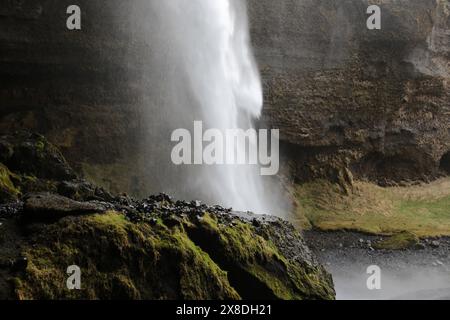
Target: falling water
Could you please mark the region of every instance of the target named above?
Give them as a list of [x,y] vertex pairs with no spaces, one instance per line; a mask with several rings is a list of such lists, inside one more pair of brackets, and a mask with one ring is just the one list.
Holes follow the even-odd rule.
[[154,187],[187,199],[199,199],[232,207],[237,210],[249,210],[266,214],[271,207],[257,166],[243,165],[188,166],[176,167],[170,163],[170,134],[174,129],[183,128],[192,131],[194,121],[201,120],[205,129],[212,128],[223,130],[241,128],[245,129],[252,128],[262,109],[262,88],[259,74],[251,49],[245,1],[241,0],[149,0],[151,16],[146,16],[146,29],[150,50],[151,61],[148,69],[151,92],[150,104],[148,108],[149,138],[146,143],[150,148],[148,165]]

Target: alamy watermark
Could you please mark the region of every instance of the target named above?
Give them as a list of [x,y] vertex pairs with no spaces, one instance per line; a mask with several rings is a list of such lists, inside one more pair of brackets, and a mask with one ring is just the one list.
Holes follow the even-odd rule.
[[366,283],[368,289],[371,290],[381,290],[381,268],[376,265],[372,265],[367,267],[366,273],[370,275],[367,280]]
[[368,29],[371,30],[380,30],[381,28],[381,8],[376,5],[372,5],[367,8],[367,14],[370,14],[366,24]]
[[81,270],[79,266],[75,265],[72,265],[68,267],[66,271],[69,276],[66,281],[66,285],[69,290],[81,290]]
[[[68,6],[66,12],[69,16],[66,21],[66,25],[67,29],[72,30],[81,30],[81,9],[79,5],[72,5]],[[381,30],[381,8],[377,5],[371,5],[367,8],[366,13],[370,15],[366,22],[367,28],[370,30]]]
[[252,128],[247,130],[241,129],[228,129],[224,130],[214,129],[208,129],[204,131],[202,121],[194,121],[193,134],[188,130],[180,128],[173,131],[170,141],[178,143],[173,148],[171,154],[171,160],[176,165],[260,165],[260,174],[265,176],[278,174],[279,169],[279,129],[270,130],[262,129],[257,130]]
[[81,30],[81,8],[77,5],[71,5],[67,8],[66,13],[70,15],[67,19],[66,24],[67,29],[70,30]]

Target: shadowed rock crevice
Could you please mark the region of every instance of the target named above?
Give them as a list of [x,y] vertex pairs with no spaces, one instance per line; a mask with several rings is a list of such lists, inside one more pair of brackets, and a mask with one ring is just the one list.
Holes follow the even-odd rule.
[[[226,228],[220,221],[213,217],[206,216],[193,226],[187,226],[188,236],[217,263],[221,268],[227,272],[230,283],[243,299],[277,299],[281,296],[285,299],[322,299],[321,296],[333,297],[334,293],[328,289],[327,283],[332,283],[331,278],[327,278],[322,267],[315,262],[314,258],[304,260],[310,253],[297,231],[281,220],[269,217],[248,215],[244,217],[244,223],[248,218],[251,225],[243,224],[243,220],[231,220],[231,229]],[[312,276],[320,273],[323,277]]]
[[271,300],[276,298],[276,296],[265,283],[261,281],[254,275],[247,271],[243,267],[239,265],[239,261],[231,261],[227,258],[226,253],[223,252],[223,248],[221,243],[214,234],[203,233],[198,229],[195,228],[188,230],[189,236],[194,242],[197,245],[210,256],[215,263],[223,270],[227,271],[227,275],[231,286],[232,286],[244,300],[251,299]]
[[410,181],[414,181],[418,178],[425,181],[438,177],[438,173],[436,161],[427,154],[415,148],[406,148],[397,153],[386,154],[379,152],[373,152],[368,154],[359,160],[355,162],[352,166],[356,177],[362,179],[375,182],[383,186]]
[[450,151],[446,153],[442,156],[440,163],[440,167],[441,171],[442,171],[447,174],[450,175]]

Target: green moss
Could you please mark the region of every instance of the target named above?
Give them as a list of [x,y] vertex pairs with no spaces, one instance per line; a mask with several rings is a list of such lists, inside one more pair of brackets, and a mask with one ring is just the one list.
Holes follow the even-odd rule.
[[[354,181],[354,190],[349,194],[342,193],[337,185],[321,180],[296,186],[294,197],[297,204],[293,222],[300,221],[307,219],[310,226],[324,231],[343,230],[351,230],[375,234],[390,235],[405,231],[415,234],[420,237],[450,236],[450,178],[445,178],[432,183],[406,187],[395,187],[383,188],[367,182]],[[309,225],[302,223],[301,228]]]
[[125,228],[129,223],[125,218],[125,216],[118,214],[113,211],[110,211],[105,214],[99,215],[95,215],[88,217],[89,221],[90,221],[94,222],[97,226],[106,227],[113,227],[119,229],[125,229]]
[[[55,225],[45,226],[45,230],[34,238],[35,245],[24,250],[24,254],[29,260],[28,266],[15,289],[17,297],[25,299],[147,299],[238,299],[239,295],[229,284],[226,272],[220,269],[208,255],[195,245],[181,228],[168,229],[163,223],[152,227],[146,224],[135,224],[127,221],[121,214],[110,212],[106,214],[83,217],[72,217],[64,219]],[[66,267],[77,264],[82,270],[82,290],[69,291],[66,287]]]
[[410,248],[415,246],[419,243],[419,239],[415,234],[408,232],[403,232],[394,235],[384,240],[378,242],[374,244],[374,248],[378,249],[395,250],[400,250]]
[[[114,212],[81,217],[67,217],[52,225],[41,226],[31,237],[32,246],[24,246],[23,254],[29,261],[27,268],[14,283],[16,297],[22,299],[237,299],[251,296],[284,299],[306,299],[323,298],[334,299],[330,279],[325,278],[317,267],[302,265],[284,258],[272,242],[257,234],[253,226],[236,219],[232,225],[223,225],[213,216],[207,214],[199,221],[194,222],[188,218],[181,219],[179,224],[166,225],[163,218],[154,224],[129,222],[122,214]],[[67,275],[66,270],[71,264],[81,267],[81,290],[67,290],[66,285]],[[193,234],[196,229],[204,242]]]
[[301,266],[286,259],[271,241],[259,235],[251,224],[245,223],[237,219],[233,221],[232,225],[221,225],[213,216],[206,214],[199,223],[201,228],[205,229],[210,235],[206,243],[201,246],[212,255],[214,260],[221,261],[222,265],[235,273],[234,286],[240,286],[235,282],[255,283],[254,289],[262,292],[251,292],[250,295],[266,298],[273,298],[291,300],[320,298],[325,299],[334,299],[334,292],[329,283],[323,277],[313,276],[321,273],[314,267]]
[[20,190],[22,194],[33,192],[52,192],[56,193],[58,188],[57,189],[58,182],[53,180],[42,179],[38,179],[36,176],[28,174],[21,175],[16,175],[16,187]]
[[38,153],[39,154],[43,154],[46,148],[46,142],[44,138],[40,138],[36,143],[35,146],[36,150]]
[[17,179],[15,175],[9,171],[7,167],[0,163],[0,201],[4,201],[11,200],[17,198],[20,193],[20,190],[16,188],[16,187],[12,181],[15,179]]

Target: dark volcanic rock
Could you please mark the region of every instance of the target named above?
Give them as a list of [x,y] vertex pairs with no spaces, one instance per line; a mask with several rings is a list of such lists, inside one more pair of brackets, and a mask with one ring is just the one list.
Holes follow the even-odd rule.
[[58,195],[47,193],[40,193],[38,194],[32,194],[25,197],[24,202],[24,208],[22,218],[27,221],[39,222],[48,221],[54,221],[62,218],[66,216],[71,216],[82,215],[105,212],[107,209],[106,205],[98,202],[80,202]]
[[249,0],[252,35],[265,84],[265,99],[264,120],[269,126],[280,129],[283,145],[294,174],[301,181],[324,177],[338,182],[347,176],[346,167],[359,178],[368,178],[383,184],[402,181],[433,178],[438,174],[440,160],[450,149],[450,6],[447,0],[401,1],[376,1],[382,11],[382,29],[373,31],[366,28],[366,7],[374,1],[308,0],[284,0],[275,2],[270,0]]
[[[199,208],[192,203],[168,201],[164,195],[151,197],[152,200],[136,201],[129,199],[129,204],[109,203],[110,210],[105,214],[77,215],[97,210],[97,207],[52,195],[46,195],[41,198],[34,196],[25,201],[23,217],[39,213],[39,217],[52,218],[54,223],[35,224],[27,229],[27,239],[20,235],[20,227],[15,236],[22,245],[15,255],[26,258],[27,265],[19,271],[15,267],[11,270],[20,281],[16,281],[13,288],[17,298],[52,299],[247,299],[334,299],[333,281],[330,276],[316,260],[305,244],[301,236],[289,223],[273,217],[229,212],[228,210],[204,205]],[[65,286],[65,267],[75,263],[82,269],[84,290],[69,291]],[[67,216],[57,221],[54,217]],[[53,277],[46,277],[45,273],[51,273]]]
[[36,134],[23,131],[8,135],[0,136],[0,162],[4,163],[11,170],[23,174],[33,174],[35,177],[43,179],[56,179],[61,180],[68,179],[72,179],[76,177],[75,173],[68,164],[58,149],[48,142],[43,136]]
[[[387,0],[377,2],[382,8],[382,30],[369,31],[366,27],[368,0],[249,0],[250,26],[257,59],[263,75],[265,91],[264,122],[271,127],[280,128],[286,159],[298,181],[324,177],[344,183],[350,181],[347,168],[355,175],[380,182],[433,178],[438,172],[440,160],[442,171],[448,172],[448,161],[442,157],[450,150],[449,122],[449,6],[446,0],[399,1]],[[143,8],[142,2],[125,3],[119,0],[77,1],[83,12],[83,32],[70,32],[65,27],[67,3],[56,0],[8,1],[1,5],[0,28],[0,40],[3,49],[0,53],[0,131],[7,132],[26,128],[43,134],[63,152],[76,169],[88,175],[100,185],[114,191],[138,194],[140,190],[149,190],[148,181],[156,182],[154,177],[143,175],[148,164],[142,158],[149,145],[143,138],[149,130],[150,119],[144,117],[149,109],[159,111],[159,99],[166,88],[161,88],[160,74],[161,66],[152,64],[152,37],[142,28],[149,21],[157,21],[158,15]],[[130,176],[129,169],[143,171]]]
[[[23,209],[19,207],[19,215],[33,224],[22,225],[19,220],[5,217],[7,224],[1,228],[20,246],[3,258],[6,249],[0,241],[0,261],[17,261],[12,264],[0,264],[0,284],[7,283],[7,278],[13,275],[18,280],[6,287],[0,286],[0,296],[26,299],[242,299],[334,299],[333,279],[316,260],[297,231],[287,222],[275,217],[235,212],[216,206],[209,206],[195,202],[175,201],[163,194],[150,197],[142,201],[118,197],[111,203],[80,202],[48,193],[31,195],[25,199]],[[75,263],[83,270],[83,291],[67,290],[65,283],[65,267]],[[13,297],[7,292],[14,292]]]
[[51,192],[79,201],[99,200],[100,201],[114,199],[107,191],[88,182],[78,177],[75,172],[69,165],[59,150],[42,136],[37,134],[22,131],[11,134],[0,136],[0,201],[4,202],[9,201],[13,201],[28,193]]
[[[94,185],[79,179],[65,180],[37,178],[36,173],[50,172],[50,168],[35,166],[19,167],[31,177],[25,179],[25,173],[13,171],[4,166],[0,188],[9,191],[18,188],[14,199],[0,199],[0,298],[35,299],[289,299],[333,299],[335,295],[331,277],[312,255],[299,233],[287,222],[274,217],[234,212],[229,208],[209,206],[198,201],[178,201],[165,194],[154,195],[140,201],[126,195],[115,197]],[[82,268],[83,290],[68,290],[66,268],[74,264]],[[30,187],[25,181],[32,185],[49,186],[46,192],[32,193],[22,196],[22,191]],[[43,153],[30,152],[29,163],[39,162],[39,157],[48,157],[48,148],[43,148]],[[23,134],[16,136],[9,137],[11,149],[23,144]],[[58,158],[58,164],[66,164],[64,157]],[[44,146],[48,142],[38,135]],[[49,166],[56,165],[49,160]],[[69,166],[63,167],[72,172]]]

